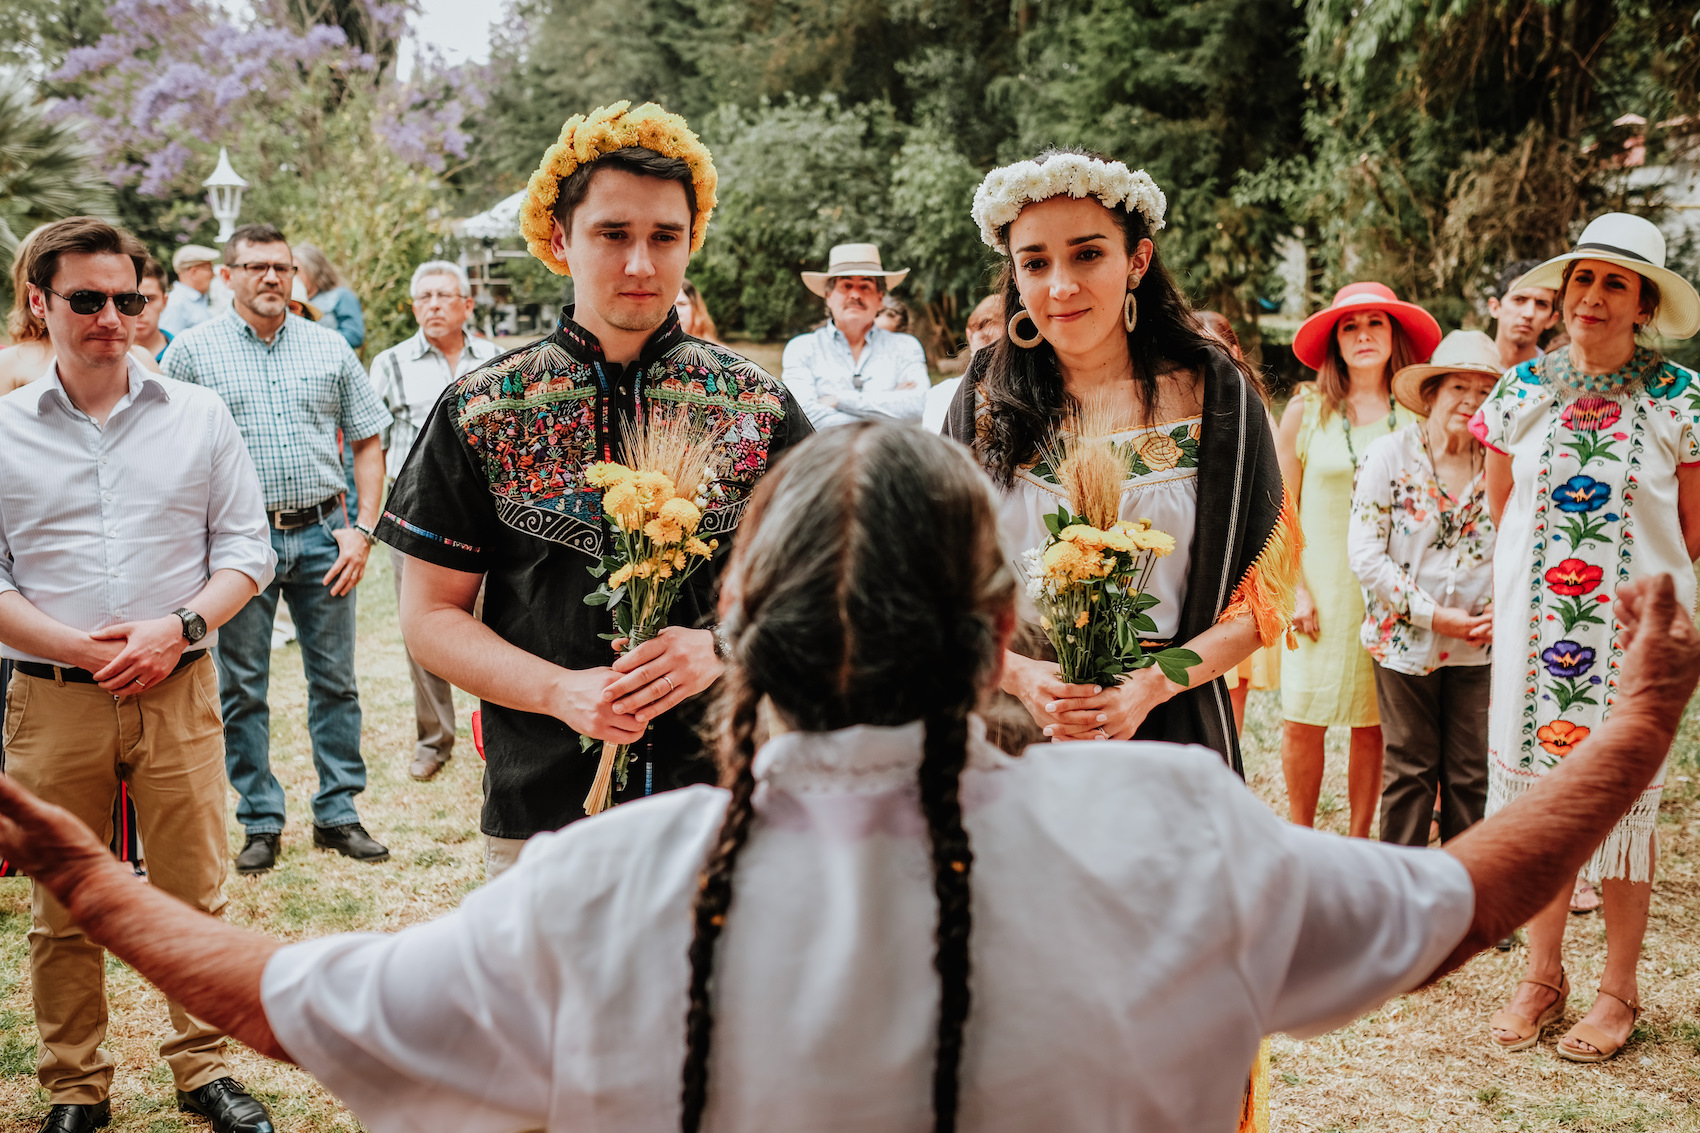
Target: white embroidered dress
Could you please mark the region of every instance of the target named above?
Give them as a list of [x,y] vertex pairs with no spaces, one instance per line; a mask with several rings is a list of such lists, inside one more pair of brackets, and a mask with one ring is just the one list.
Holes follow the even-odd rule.
[[[1615,699],[1623,651],[1611,603],[1619,586],[1634,579],[1670,573],[1680,602],[1693,610],[1696,580],[1679,521],[1677,467],[1700,463],[1700,387],[1694,374],[1642,348],[1618,374],[1628,383],[1615,394],[1567,394],[1558,382],[1577,385],[1566,350],[1547,355],[1507,371],[1471,425],[1478,438],[1513,461],[1513,488],[1499,527],[1494,565],[1494,648],[1489,734],[1489,815],[1520,795],[1605,720]],[[1651,881],[1652,855],[1664,767],[1583,868],[1588,877]]]

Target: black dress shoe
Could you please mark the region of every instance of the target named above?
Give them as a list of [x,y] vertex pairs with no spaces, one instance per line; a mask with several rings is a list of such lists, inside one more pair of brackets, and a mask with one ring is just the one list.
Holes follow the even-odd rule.
[[230,1077],[223,1077],[192,1091],[177,1090],[177,1100],[180,1109],[206,1118],[216,1133],[274,1133],[274,1127],[265,1106],[250,1095],[241,1084]]
[[236,856],[235,865],[236,871],[240,874],[253,874],[268,871],[275,866],[280,844],[280,835],[273,833],[248,834],[243,850]]
[[389,850],[370,836],[359,822],[335,826],[314,826],[314,846],[334,850],[343,855],[359,861],[372,862],[386,862],[390,856]]
[[53,1104],[38,1133],[83,1133],[106,1126],[110,1120],[110,1100],[104,1100],[91,1104]]

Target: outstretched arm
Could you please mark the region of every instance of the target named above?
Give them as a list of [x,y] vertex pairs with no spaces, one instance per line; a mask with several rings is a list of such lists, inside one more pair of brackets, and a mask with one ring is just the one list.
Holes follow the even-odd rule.
[[1475,888],[1475,915],[1465,938],[1429,978],[1439,978],[1525,922],[1569,884],[1595,847],[1641,794],[1665,758],[1700,673],[1700,637],[1687,610],[1677,602],[1671,577],[1664,575],[1620,587],[1615,612],[1628,642],[1617,704],[1610,717],[1525,795],[1444,847],[1469,871]]
[[88,828],[65,809],[45,803],[0,774],[0,852],[63,903],[89,939],[113,952],[190,1012],[273,1059],[292,1061],[275,1038],[261,1004],[261,974],[281,942],[216,919],[149,885],[138,885],[130,870],[116,861]]

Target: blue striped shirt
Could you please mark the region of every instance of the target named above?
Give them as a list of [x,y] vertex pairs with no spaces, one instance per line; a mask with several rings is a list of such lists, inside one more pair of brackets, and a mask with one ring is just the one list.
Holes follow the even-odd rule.
[[268,511],[306,508],[346,491],[346,481],[336,442],[338,428],[352,441],[375,436],[390,419],[354,353],[337,332],[291,314],[268,345],[235,310],[181,333],[167,349],[162,363],[169,377],[214,389],[228,405],[256,466]]

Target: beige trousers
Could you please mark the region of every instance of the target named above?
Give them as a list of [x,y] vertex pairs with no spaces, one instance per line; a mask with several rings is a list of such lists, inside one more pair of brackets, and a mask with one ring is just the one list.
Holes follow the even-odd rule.
[[[418,761],[441,763],[449,758],[455,742],[455,716],[452,687],[449,682],[425,670],[411,655],[404,644],[411,677],[416,725],[416,744],[413,758]],[[390,553],[394,586],[399,601],[407,556],[392,547]]]
[[[15,674],[7,691],[3,736],[9,776],[44,799],[68,809],[107,842],[120,777],[128,783],[136,806],[151,884],[210,914],[221,912],[228,848],[225,826],[226,784],[217,672],[210,658],[202,657],[138,696],[114,697],[97,686]],[[39,885],[33,888],[33,923],[29,938],[34,1010],[42,1040],[36,1071],[53,1104],[93,1104],[109,1096],[114,1063],[102,1046],[108,1023],[103,949],[88,940],[58,901]],[[222,1033],[170,1002],[172,1033],[160,1046],[179,1089],[191,1090],[230,1074]]]

